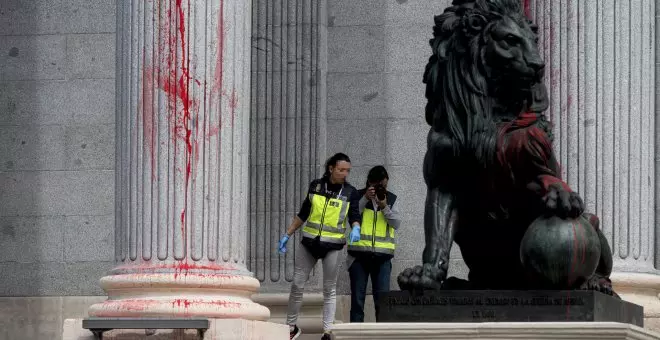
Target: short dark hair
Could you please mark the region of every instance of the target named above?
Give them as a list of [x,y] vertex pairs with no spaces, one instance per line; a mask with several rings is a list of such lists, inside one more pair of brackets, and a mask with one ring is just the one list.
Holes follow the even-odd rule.
[[371,183],[375,182],[379,182],[385,179],[389,180],[389,176],[384,166],[380,165],[378,165],[370,169],[367,176],[367,186]]
[[330,166],[336,166],[337,163],[341,161],[345,161],[349,163],[351,162],[349,157],[346,154],[342,153],[336,153],[326,161],[324,175],[323,173],[323,177],[329,177],[330,173]]

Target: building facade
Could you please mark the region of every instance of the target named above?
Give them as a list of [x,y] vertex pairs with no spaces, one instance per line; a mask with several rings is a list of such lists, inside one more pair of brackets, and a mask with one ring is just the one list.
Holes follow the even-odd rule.
[[[390,187],[399,197],[397,204],[404,218],[393,268],[392,288],[401,269],[420,263],[423,240],[422,216],[425,188],[420,171],[426,138],[422,73],[428,57],[433,15],[440,14],[450,1],[412,0],[316,0],[310,1],[272,0],[163,3],[77,0],[31,1],[10,0],[0,3],[0,8],[0,125],[0,156],[0,267],[5,274],[0,280],[0,338],[15,338],[15,333],[32,338],[59,338],[63,319],[81,317],[105,298],[98,279],[118,274],[118,265],[164,265],[187,260],[195,265],[230,264],[237,274],[258,279],[260,293],[252,301],[270,307],[271,317],[280,319],[293,273],[294,250],[283,256],[277,253],[276,242],[298,209],[308,182],[319,175],[326,157],[341,150],[352,158],[353,170],[348,180],[360,188],[370,167],[381,164],[391,173]],[[659,247],[656,240],[656,97],[656,2],[651,0],[629,2],[564,0],[560,2],[532,0],[524,2],[530,17],[538,24],[551,103],[548,115],[555,126],[555,144],[565,180],[585,198],[588,210],[598,214],[615,256],[614,284],[625,298],[645,306],[648,327],[660,329]],[[308,327],[320,327],[320,272],[316,270],[310,279],[304,321]],[[340,269],[338,320],[348,320],[348,274]],[[450,275],[465,276],[458,248],[452,255]]]

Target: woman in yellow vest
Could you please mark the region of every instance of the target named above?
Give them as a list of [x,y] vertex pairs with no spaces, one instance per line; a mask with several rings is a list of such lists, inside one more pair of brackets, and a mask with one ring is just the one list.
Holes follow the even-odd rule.
[[345,244],[346,220],[352,226],[349,238],[350,243],[359,241],[360,231],[359,195],[356,189],[346,181],[351,168],[350,160],[348,156],[342,153],[336,153],[326,163],[324,176],[311,182],[305,199],[299,212],[287,229],[286,235],[282,237],[279,243],[280,254],[286,252],[286,244],[292,234],[304,224],[302,232],[302,245],[296,253],[294,275],[289,298],[287,317],[287,323],[290,327],[290,339],[295,339],[302,333],[296,324],[303,297],[303,289],[310,273],[318,260],[322,258],[323,270],[323,294],[324,298],[323,317],[323,324],[324,332],[322,340],[330,340],[330,329],[334,319],[336,308],[336,285],[339,262],[339,255]]
[[380,306],[378,300],[381,293],[389,291],[392,266],[391,261],[396,247],[395,232],[400,226],[400,219],[397,212],[393,207],[397,196],[387,190],[389,178],[387,171],[383,166],[375,166],[368,172],[366,188],[359,191],[361,198],[359,202],[359,209],[362,217],[360,241],[350,244],[348,248],[347,266],[349,270],[351,293],[351,299],[350,322],[364,322],[364,305],[368,280],[371,276],[373,296],[377,322],[379,318]]

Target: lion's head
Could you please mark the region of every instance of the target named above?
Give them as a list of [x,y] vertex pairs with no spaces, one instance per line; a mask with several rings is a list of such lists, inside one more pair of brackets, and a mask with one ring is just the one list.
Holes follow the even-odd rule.
[[481,131],[491,128],[495,121],[513,118],[523,111],[543,112],[547,107],[547,92],[543,84],[544,63],[538,50],[536,29],[525,16],[520,0],[454,0],[451,7],[447,8],[443,14],[435,17],[434,37],[430,42],[433,52],[426,67],[424,79],[427,100],[426,121],[437,130],[444,130],[449,133],[462,145],[470,145],[476,142],[470,140]]

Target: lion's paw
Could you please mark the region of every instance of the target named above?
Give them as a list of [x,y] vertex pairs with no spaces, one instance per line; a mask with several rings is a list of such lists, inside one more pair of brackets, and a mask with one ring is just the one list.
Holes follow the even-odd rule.
[[417,266],[405,269],[398,277],[398,281],[399,287],[403,290],[436,290],[441,288],[441,283],[446,277],[446,271],[436,266],[429,264],[425,264],[422,266]]
[[609,295],[619,298],[618,294],[614,292],[610,279],[596,274],[594,274],[579,288],[582,290],[593,290]]
[[545,204],[548,215],[555,215],[561,218],[576,218],[584,212],[585,207],[582,198],[575,192],[564,189],[562,185],[558,183],[550,185],[549,190],[544,199]]

